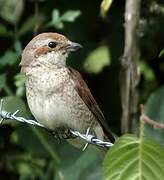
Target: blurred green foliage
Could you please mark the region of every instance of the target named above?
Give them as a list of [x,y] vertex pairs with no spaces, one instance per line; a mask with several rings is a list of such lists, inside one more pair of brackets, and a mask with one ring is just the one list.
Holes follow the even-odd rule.
[[[149,116],[152,119],[160,123],[163,123],[164,121],[164,86],[162,86],[154,92],[153,92],[147,102],[146,107],[146,112]],[[146,124],[145,127],[145,135],[151,137],[155,140],[164,145],[164,130],[154,127],[150,126]]]
[[88,54],[88,58],[87,56],[84,64],[84,66],[85,70],[89,73],[91,73],[95,74],[100,73],[103,69],[105,67],[110,65],[110,58],[109,51],[107,46],[100,46],[98,47],[94,50],[90,51],[92,52]]
[[107,16],[107,12],[108,12],[110,7],[111,7],[113,0],[102,0],[100,8],[100,12],[102,17],[106,17]]
[[52,13],[52,20],[49,22],[48,22],[47,26],[51,26],[57,29],[63,29],[64,27],[64,22],[74,22],[75,20],[81,13],[79,10],[69,10],[64,13],[65,14],[60,15],[60,13],[58,9],[54,9]]
[[6,0],[8,1],[1,0],[0,3],[0,16],[10,23],[13,24],[17,24],[20,19],[21,16],[24,8],[24,1],[22,0],[20,0],[18,4],[18,0]]
[[[32,119],[25,97],[24,82],[24,77],[19,73],[20,69],[19,64],[22,50],[31,39],[37,33],[49,31],[62,33],[72,40],[80,43],[85,47],[81,50],[71,55],[67,63],[81,72],[84,78],[103,111],[106,118],[112,130],[119,136],[120,134],[120,125],[121,107],[119,91],[119,80],[120,60],[124,47],[124,36],[123,32],[124,14],[124,1],[101,0],[81,1],[73,0],[68,2],[64,0],[57,1],[39,0],[0,0],[0,97],[4,99],[4,109],[13,112],[18,109],[20,110],[18,115]],[[90,147],[84,152],[71,146],[66,142],[59,143],[49,134],[43,130],[38,128],[7,120],[0,128],[0,149],[1,153],[0,160],[0,179],[4,179],[13,180],[18,179],[22,180],[37,179],[50,179],[59,180],[63,179],[70,180],[99,180],[103,179],[102,166],[103,156],[96,148]],[[140,94],[140,103],[145,103],[149,115],[157,121],[164,123],[163,84],[164,60],[163,62],[164,33],[163,29],[164,23],[164,15],[163,10],[164,4],[162,1],[144,0],[141,6],[141,15],[139,31],[139,42],[141,53],[141,58],[139,61],[138,67],[141,77],[139,88]],[[158,130],[146,125],[145,130],[145,135],[154,139],[163,144],[163,130]],[[106,162],[107,166],[111,161],[109,152]],[[106,169],[106,177],[108,177],[110,170]],[[137,139],[132,139],[133,143],[136,143]],[[154,142],[150,142],[151,146],[155,146]],[[128,147],[129,140],[125,143]],[[118,150],[120,147],[118,141]],[[124,149],[120,149],[123,153]]]

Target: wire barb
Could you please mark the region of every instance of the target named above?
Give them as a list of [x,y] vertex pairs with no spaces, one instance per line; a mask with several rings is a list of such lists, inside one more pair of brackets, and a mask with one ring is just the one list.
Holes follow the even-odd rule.
[[[96,138],[96,137],[90,134],[89,135],[90,129],[90,127],[89,127],[86,132],[86,134],[81,134],[81,133],[77,131],[71,130],[69,131],[71,132],[73,136],[78,137],[82,139],[87,142],[83,148],[83,152],[87,148],[89,144],[91,144],[104,148],[109,148],[113,146],[114,145],[110,142],[106,142]],[[22,117],[17,116],[17,113],[20,111],[18,110],[13,113],[9,112],[3,110],[3,99],[1,99],[0,104],[0,123],[1,125],[4,120],[15,120],[20,122],[25,123],[32,125],[38,126],[42,128],[44,128],[46,129],[43,125],[34,120],[28,119],[26,119]]]

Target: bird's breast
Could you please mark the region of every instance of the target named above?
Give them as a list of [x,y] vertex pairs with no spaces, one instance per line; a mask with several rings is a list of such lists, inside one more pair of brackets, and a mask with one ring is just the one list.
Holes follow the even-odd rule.
[[86,132],[86,129],[94,124],[95,120],[93,114],[89,111],[87,107],[78,94],[75,89],[72,81],[66,72],[62,71],[63,72],[55,72],[43,73],[34,78],[28,79],[26,83],[26,91],[28,104],[32,113],[36,119],[38,121],[48,128],[54,130],[55,128],[63,126],[82,131]]
[[[68,78],[64,70],[60,69],[60,72],[59,70],[53,71],[40,71],[34,72],[35,76],[32,76],[27,79],[26,84],[26,92],[28,104],[32,113],[37,120],[44,125],[49,128],[53,128],[56,126],[60,126],[61,120],[62,119],[64,120],[68,111],[67,105],[64,103],[63,96],[63,87],[66,83],[67,85]],[[54,119],[56,120],[54,124]]]

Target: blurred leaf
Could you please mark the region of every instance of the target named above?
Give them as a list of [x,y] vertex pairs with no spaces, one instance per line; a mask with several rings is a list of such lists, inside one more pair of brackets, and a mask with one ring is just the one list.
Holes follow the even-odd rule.
[[143,77],[142,84],[142,90],[141,95],[142,95],[141,97],[143,102],[147,101],[147,99],[152,91],[154,91],[158,85],[157,84],[156,77],[154,72],[152,68],[147,64],[145,60],[143,60],[139,62],[138,66],[139,74],[140,72],[142,79]]
[[60,17],[60,13],[58,9],[54,9],[52,13],[52,22],[54,23],[59,21]]
[[[90,167],[94,168],[90,170],[89,170],[87,174],[85,176],[85,180],[103,180],[104,178],[103,179],[102,168],[102,162],[99,162],[92,164],[92,167],[90,164]],[[83,178],[80,178],[80,180],[83,180]]]
[[7,30],[5,26],[2,24],[0,24],[0,35],[4,35],[7,34]]
[[101,46],[95,49],[91,52],[90,53],[86,59],[84,65],[85,70],[90,73],[100,73],[103,69],[106,66],[110,65],[110,60],[111,62],[110,57],[109,50],[107,46]]
[[[20,124],[20,126],[18,126],[16,130],[17,130],[19,138],[18,136],[18,139],[19,143],[29,152],[35,155],[37,155],[41,157],[47,157],[45,158],[51,157],[52,162],[53,162],[56,167],[55,167],[56,169],[60,162],[60,160],[55,149],[52,147],[53,143],[50,142],[49,139],[51,135],[48,133],[43,130],[45,129],[42,129],[42,130],[36,127],[34,127],[31,125],[24,124],[26,125]],[[28,139],[28,145],[24,140],[24,139]],[[29,136],[30,134],[31,138],[29,140]],[[53,140],[54,142],[55,140],[52,136]]]
[[107,13],[109,10],[113,2],[113,0],[102,0],[101,5],[100,12],[102,17],[106,17]]
[[139,69],[141,73],[142,75],[143,73],[143,75],[147,81],[150,81],[155,80],[155,75],[153,71],[148,65],[146,62],[142,61],[140,61],[139,65]]
[[80,16],[81,12],[80,10],[70,10],[66,11],[61,17],[61,20],[67,22],[74,22],[76,18]]
[[51,144],[48,143],[47,140],[43,134],[44,133],[42,133],[37,129],[33,127],[32,128],[32,129],[35,134],[39,140],[40,142],[43,146],[47,152],[48,155],[49,153],[49,155],[52,159],[54,163],[56,166],[59,165],[60,161],[60,159],[57,154],[55,150],[52,148]]
[[15,82],[14,83],[17,88],[16,90],[16,94],[17,96],[22,97],[25,93],[25,76],[21,74],[16,74],[14,77]]
[[22,48],[21,43],[18,39],[16,42],[15,40],[14,47],[15,51],[19,54],[23,53],[22,52]]
[[0,65],[3,66],[8,65],[12,65],[17,61],[20,56],[21,55],[16,52],[12,50],[8,50],[4,52],[6,53],[1,57],[0,58]]
[[58,9],[54,9],[52,13],[52,20],[49,22],[47,24],[48,27],[51,26],[55,27],[57,29],[61,29],[65,26],[64,25],[60,18],[60,13]]
[[23,100],[15,96],[5,96],[7,97],[3,97],[4,102],[3,103],[3,110],[10,112],[14,112],[18,110],[19,110],[18,114],[16,115],[25,117],[30,114],[29,113],[27,110],[27,108]]
[[10,50],[5,51],[5,54],[4,55],[0,57],[0,65],[3,66],[8,65],[12,65],[17,61],[20,56],[22,51],[22,47],[21,46],[20,41],[16,41],[14,44],[14,50],[8,49]]
[[153,2],[150,4],[150,12],[158,14],[162,16],[164,16],[164,5],[163,7],[162,3],[159,3],[155,1],[151,1]]
[[[148,100],[145,107],[146,107],[146,113],[149,117],[158,122],[163,123],[164,123],[164,86],[163,86],[157,90],[153,93],[152,94]],[[164,145],[164,130],[162,129],[158,129],[151,126],[147,124],[145,124],[145,135],[152,138],[156,140]]]
[[0,74],[0,92],[2,90],[6,82],[6,74]]
[[[90,177],[94,174],[96,174],[99,176],[93,176],[95,177],[94,180],[99,180],[103,179],[102,176],[102,170],[101,166],[102,160],[102,156],[100,156],[100,153],[102,152],[98,151],[95,147],[90,146],[86,151],[80,153],[82,154],[74,158],[74,163],[70,162],[66,159],[63,161],[67,161],[69,163],[62,168],[60,170],[64,178],[68,180],[84,180],[82,179],[88,180],[92,180],[88,178]],[[97,169],[97,174],[95,171],[96,167]],[[70,151],[69,154],[72,154]],[[65,158],[67,158],[66,155]],[[74,173],[69,173],[72,172]],[[57,180],[59,179],[58,177]],[[76,168],[76,172],[75,170]]]
[[22,0],[1,0],[0,3],[0,16],[12,24],[16,24],[19,20],[22,14],[22,13],[24,6],[24,1]]
[[4,25],[0,23],[0,36],[11,36],[12,34],[12,32],[7,30],[6,26],[4,26]]
[[164,48],[160,53],[158,57],[162,57],[164,54]]
[[45,163],[44,159],[38,158],[33,156],[27,152],[22,152],[19,150],[15,151],[8,151],[6,156],[3,156],[2,159],[3,160],[5,161],[5,165],[8,167],[8,171],[10,168],[10,172],[12,170],[18,173],[20,177],[19,178],[20,180],[24,180],[31,179],[31,177],[39,176],[42,177],[44,175],[43,170],[44,166],[45,168]]
[[71,10],[67,11],[61,16],[60,17],[60,13],[58,9],[54,9],[52,13],[52,20],[46,24],[48,25],[46,26],[52,26],[56,28],[57,29],[62,29],[64,27],[64,23],[62,22],[72,22],[82,13],[78,10]]
[[164,148],[154,141],[145,138],[141,140],[142,139],[139,139],[133,135],[125,135],[118,139],[118,140],[115,144],[108,152],[104,161],[104,168],[105,180],[128,180],[139,179],[146,180],[144,179],[153,180],[162,180],[164,176]]
[[15,84],[18,88],[19,87],[23,85],[24,85],[25,81],[25,76],[21,74],[16,74],[14,78],[15,80]]
[[44,22],[45,18],[45,17],[44,15],[40,13],[40,15],[39,13],[36,17],[35,15],[29,17],[22,25],[20,29],[19,31],[18,29],[18,36],[21,36],[25,34],[30,31],[33,31],[34,28],[37,23],[39,26]]

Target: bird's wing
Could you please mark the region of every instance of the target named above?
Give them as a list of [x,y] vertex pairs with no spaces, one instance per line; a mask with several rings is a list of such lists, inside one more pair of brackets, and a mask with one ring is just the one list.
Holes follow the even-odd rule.
[[75,88],[77,92],[81,98],[98,121],[101,126],[103,129],[105,136],[112,142],[116,141],[115,140],[105,120],[104,116],[97,103],[93,97],[87,85],[83,79],[79,72],[74,69],[70,67],[68,67],[69,73],[70,76],[75,83]]

